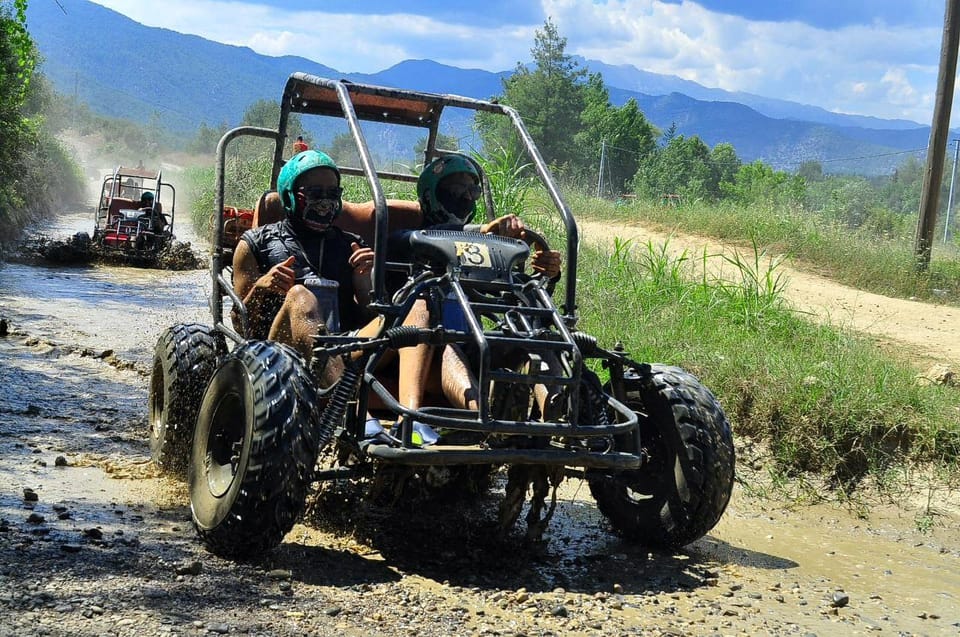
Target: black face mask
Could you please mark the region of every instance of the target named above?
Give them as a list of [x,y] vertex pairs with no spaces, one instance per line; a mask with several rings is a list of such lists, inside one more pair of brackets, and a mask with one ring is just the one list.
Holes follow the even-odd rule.
[[296,193],[297,209],[296,221],[298,225],[309,231],[322,232],[334,221],[342,209],[341,188],[327,189],[316,187],[318,188],[302,188]]
[[445,188],[437,189],[437,199],[441,206],[452,216],[462,223],[467,223],[473,216],[476,206],[476,199],[469,190],[456,194]]

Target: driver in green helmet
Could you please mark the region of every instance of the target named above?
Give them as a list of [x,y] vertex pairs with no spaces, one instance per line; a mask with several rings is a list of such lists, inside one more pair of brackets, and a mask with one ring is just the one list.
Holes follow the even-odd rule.
[[[463,155],[450,154],[435,159],[426,165],[418,178],[417,193],[423,219],[423,228],[462,230],[518,238],[524,238],[525,228],[523,222],[514,214],[505,215],[484,224],[471,224],[476,208],[476,202],[481,196],[480,174],[472,161]],[[478,385],[467,365],[465,355],[457,345],[447,345],[440,354],[433,346],[423,344],[415,347],[400,349],[399,354],[398,401],[412,409],[421,409],[429,385],[456,408],[478,409]],[[559,276],[562,260],[559,252],[535,250],[531,262],[531,269],[552,278]],[[414,305],[404,324],[420,327],[429,327],[432,323],[426,299],[420,299]],[[415,423],[415,442],[419,433],[423,445],[437,441],[437,435],[426,425]]]
[[319,331],[348,331],[360,328],[365,318],[365,308],[369,300],[374,253],[360,236],[346,232],[332,224],[343,207],[340,173],[335,163],[323,152],[308,150],[293,156],[279,172],[277,187],[286,217],[277,222],[249,230],[242,235],[233,257],[233,285],[248,311],[248,338],[277,340],[295,347],[309,363],[313,353],[314,337]]

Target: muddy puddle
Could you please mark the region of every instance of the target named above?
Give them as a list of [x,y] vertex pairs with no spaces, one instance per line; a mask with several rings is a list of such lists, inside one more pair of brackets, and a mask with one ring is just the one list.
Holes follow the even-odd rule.
[[[82,582],[71,588],[61,551],[45,562],[30,557],[39,545],[78,547],[75,560],[103,560],[84,543],[99,528],[96,551],[109,549],[111,577],[137,573],[124,587],[184,589],[182,572],[172,579],[170,561],[203,560],[206,580],[196,579],[198,610],[182,622],[184,634],[211,634],[206,621],[220,621],[242,634],[451,634],[446,629],[466,634],[841,635],[960,635],[960,501],[955,493],[904,493],[897,507],[885,500],[848,507],[824,504],[796,506],[763,498],[763,471],[742,471],[730,506],[710,535],[675,554],[648,552],[611,533],[581,480],[567,480],[560,491],[557,510],[544,543],[529,546],[518,535],[499,537],[494,530],[498,491],[469,505],[356,509],[332,523],[312,510],[263,568],[287,571],[297,594],[269,592],[257,582],[234,583],[235,566],[207,555],[192,534],[183,484],[158,476],[149,463],[146,420],[149,368],[158,334],[173,323],[209,322],[207,271],[176,272],[106,266],[59,267],[0,264],[0,312],[11,333],[0,340],[0,530],[4,573],[50,564],[74,599],[81,599]],[[415,632],[378,623],[376,609],[357,616],[333,610],[410,598],[416,593],[426,598],[423,624]],[[134,599],[129,606],[138,623],[125,632],[105,623],[89,634],[155,634],[178,623],[176,595],[156,593],[155,614]],[[263,618],[263,629],[236,627],[272,611],[271,603],[280,607],[288,624],[303,615],[316,622],[286,629]],[[87,226],[88,212],[61,216],[56,227],[65,234]],[[211,606],[207,600],[222,594],[227,580],[236,599]],[[42,524],[24,521],[32,512],[44,518]],[[17,634],[79,634],[23,630]]]

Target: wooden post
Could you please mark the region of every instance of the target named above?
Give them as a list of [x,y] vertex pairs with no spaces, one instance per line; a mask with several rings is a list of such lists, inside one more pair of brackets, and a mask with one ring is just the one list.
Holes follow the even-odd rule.
[[946,0],[946,7],[936,99],[921,196],[918,224],[915,241],[915,258],[918,271],[926,271],[929,267],[944,161],[956,74],[959,29],[957,22],[960,12],[960,0]]

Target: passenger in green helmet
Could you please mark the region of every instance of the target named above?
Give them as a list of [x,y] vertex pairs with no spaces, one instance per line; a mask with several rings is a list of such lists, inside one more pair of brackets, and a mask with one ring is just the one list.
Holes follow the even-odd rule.
[[248,315],[249,338],[274,340],[292,345],[309,361],[312,356],[314,337],[319,331],[346,331],[356,329],[363,325],[372,285],[370,277],[375,255],[360,236],[346,232],[332,224],[342,209],[340,174],[336,164],[324,153],[307,149],[288,160],[279,173],[277,187],[287,217],[283,220],[247,231],[238,243],[233,260],[233,282],[236,293],[244,302]]
[[299,232],[324,232],[328,229],[342,209],[342,192],[339,169],[330,157],[320,151],[308,150],[293,156],[283,167],[278,176],[277,188],[286,214]]

